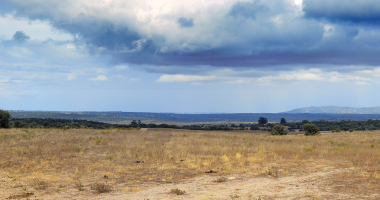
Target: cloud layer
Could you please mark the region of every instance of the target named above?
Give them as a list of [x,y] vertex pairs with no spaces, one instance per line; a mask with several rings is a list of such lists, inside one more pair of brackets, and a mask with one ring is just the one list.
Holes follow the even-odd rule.
[[376,1],[367,0],[361,1],[345,1],[331,0],[327,1],[305,0],[301,6],[290,0],[242,1],[231,0],[223,1],[183,1],[167,0],[158,2],[153,0],[139,1],[130,1],[114,0],[96,1],[86,0],[82,1],[70,0],[55,1],[45,0],[31,0],[26,3],[22,0],[2,0],[0,13],[9,14],[19,18],[26,18],[30,20],[41,20],[49,22],[55,29],[72,34],[78,42],[84,42],[90,52],[106,54],[112,57],[112,62],[116,64],[122,63],[158,65],[192,65],[263,67],[278,65],[287,65],[318,64],[327,63],[337,65],[359,64],[364,65],[378,65],[380,61],[377,55],[380,53],[380,32],[377,26],[363,27],[377,24],[380,18],[379,12],[380,6]]

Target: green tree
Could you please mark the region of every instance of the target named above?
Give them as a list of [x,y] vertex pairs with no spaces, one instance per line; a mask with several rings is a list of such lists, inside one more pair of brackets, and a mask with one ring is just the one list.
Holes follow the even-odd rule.
[[14,123],[14,127],[17,128],[21,128],[22,126],[22,122],[18,121],[15,121]]
[[285,119],[286,118],[281,118],[280,123],[280,124],[284,124],[283,125],[287,123]]
[[268,123],[268,122],[267,118],[261,117],[260,117],[258,121],[258,122],[260,125],[264,125]]
[[0,128],[8,128],[12,127],[10,126],[10,122],[11,114],[10,115],[9,111],[0,110]]
[[50,125],[49,121],[45,121],[44,120],[43,125],[45,128],[49,128],[50,126]]
[[303,130],[305,130],[305,135],[314,135],[318,134],[320,130],[319,129],[315,124],[309,124],[311,123],[303,125]]
[[308,120],[304,120],[303,119],[302,124],[308,124],[310,122]]
[[271,135],[287,135],[288,133],[288,132],[283,125],[275,125],[272,130],[271,133]]

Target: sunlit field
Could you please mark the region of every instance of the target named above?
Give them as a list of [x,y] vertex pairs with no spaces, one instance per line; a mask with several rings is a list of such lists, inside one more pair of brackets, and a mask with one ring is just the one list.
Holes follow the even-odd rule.
[[[59,195],[69,198],[68,194],[83,198],[89,195],[103,197],[107,195],[136,195],[157,186],[175,187],[200,177],[209,177],[209,184],[230,184],[237,179],[246,180],[250,179],[278,181],[287,178],[304,176],[318,172],[319,182],[315,182],[314,188],[298,197],[308,199],[324,199],[338,195],[349,195],[346,197],[367,196],[371,199],[380,191],[380,131],[325,133],[319,136],[290,135],[284,136],[272,136],[264,132],[218,132],[171,130],[147,131],[135,130],[49,129],[0,129],[0,171],[1,197],[23,197],[44,199],[53,198]],[[265,192],[252,190],[240,195],[226,195],[223,199],[239,198],[244,199],[273,199],[281,190],[280,186]],[[185,195],[177,195],[163,189],[162,193],[178,198],[191,198],[197,195],[196,191],[185,190]],[[221,197],[211,191],[209,195],[201,198],[208,199],[219,199]],[[105,187],[104,191],[95,186]],[[294,185],[298,184],[294,178]]]

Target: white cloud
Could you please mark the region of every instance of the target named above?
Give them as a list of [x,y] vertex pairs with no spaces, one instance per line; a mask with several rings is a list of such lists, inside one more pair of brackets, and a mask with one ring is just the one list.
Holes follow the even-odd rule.
[[104,69],[97,69],[96,73],[99,74],[105,74],[106,72],[106,70]]
[[186,75],[180,74],[172,75],[164,74],[166,75],[162,75],[157,81],[158,82],[195,82],[210,81],[215,79],[215,77],[213,76],[204,76],[190,75]]
[[73,44],[67,44],[67,49],[76,49],[76,46]]
[[370,81],[373,79],[369,78],[360,76],[355,76],[347,74],[342,74],[337,72],[333,72],[329,74],[332,76],[329,80],[329,82],[335,82],[352,81]]
[[128,69],[128,65],[118,65],[114,67],[114,69],[119,71],[122,70]]
[[281,81],[322,81],[327,79],[323,77],[323,74],[320,69],[311,69],[309,70],[305,70],[289,72],[279,72],[281,73],[277,76],[267,76],[259,78],[258,79],[259,82]]
[[137,78],[136,78],[131,78],[130,77],[129,82],[137,82],[141,80]]
[[77,79],[78,78],[74,75],[70,75],[65,79],[68,81],[73,81]]
[[96,78],[91,78],[87,80],[94,81],[106,81],[109,79],[107,77],[103,75],[100,75]]
[[359,85],[371,85],[369,83],[365,82],[357,82],[354,84]]

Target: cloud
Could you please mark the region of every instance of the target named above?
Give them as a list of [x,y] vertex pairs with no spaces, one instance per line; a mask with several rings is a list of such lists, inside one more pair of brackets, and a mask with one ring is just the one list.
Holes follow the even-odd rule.
[[77,79],[78,78],[74,75],[71,75],[67,76],[66,80],[69,81],[73,81]]
[[119,70],[117,71],[128,69],[129,68],[128,65],[118,65],[114,67],[114,69]]
[[356,76],[347,74],[343,74],[336,72],[332,72],[331,75],[332,76],[329,80],[329,82],[335,82],[352,81],[362,81],[360,82],[368,81],[372,81],[372,79],[370,78],[360,76]]
[[327,79],[324,76],[323,78],[323,74],[320,69],[311,69],[309,70],[304,70],[289,72],[280,72],[279,75],[275,76],[269,75],[271,76],[266,76],[259,78],[258,79],[259,82],[263,82],[282,81],[322,81]]
[[73,44],[67,44],[67,49],[76,49],[76,46]]
[[184,75],[180,74],[172,75],[164,74],[166,75],[162,75],[157,81],[158,82],[197,82],[210,81],[214,79],[216,77],[210,76],[204,76],[188,75]]
[[131,78],[127,81],[132,82],[136,82],[140,81],[140,79],[136,78]]
[[310,18],[323,19],[328,20],[334,22],[347,22],[351,23],[368,25],[369,24],[375,25],[377,26],[380,21],[380,2],[373,0],[347,1],[337,0],[303,0],[303,11],[305,12],[305,16]]
[[[78,48],[82,47],[92,55],[105,56],[113,66],[126,64],[138,66],[149,65],[157,67],[164,66],[189,66],[204,65],[216,67],[240,67],[261,68],[283,66],[304,66],[313,68],[317,65],[329,64],[338,66],[353,65],[365,65],[378,66],[380,62],[377,58],[380,52],[380,30],[373,26],[365,28],[361,25],[377,20],[378,2],[365,0],[349,4],[339,1],[327,1],[304,0],[303,5],[303,13],[298,4],[288,0],[242,1],[231,0],[221,1],[214,0],[206,1],[197,0],[189,1],[163,0],[164,1],[145,0],[135,3],[118,0],[96,1],[86,0],[82,1],[70,0],[53,1],[49,0],[29,0],[27,4],[22,0],[3,0],[0,4],[0,14],[9,15],[15,18],[36,21],[43,21],[49,24],[57,31],[72,35],[75,40],[73,44]],[[347,17],[341,17],[347,9]],[[326,3],[328,9],[322,9]]]
[[236,17],[240,16],[246,18],[256,19],[256,13],[262,11],[264,11],[268,8],[264,5],[260,3],[262,2],[258,0],[252,0],[254,1],[249,1],[245,2],[241,1],[235,3],[231,8],[228,14],[232,16]]
[[195,26],[194,25],[193,20],[192,18],[186,18],[182,17],[180,18],[179,18],[177,22],[179,23],[182,28],[191,27]]
[[107,77],[103,75],[99,75],[98,77],[94,78],[90,78],[87,80],[94,81],[106,81],[109,79]]
[[13,35],[12,39],[15,41],[22,41],[20,42],[27,40],[31,39],[30,38],[30,37],[26,35],[23,31],[18,31]]
[[365,82],[357,82],[354,84],[359,85],[371,85],[369,83]]

